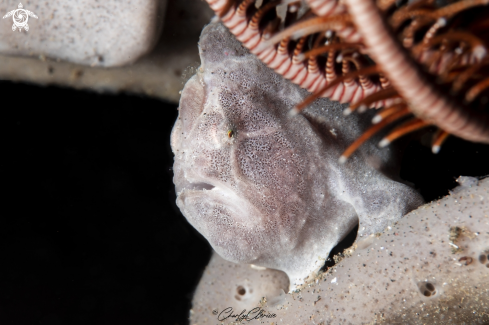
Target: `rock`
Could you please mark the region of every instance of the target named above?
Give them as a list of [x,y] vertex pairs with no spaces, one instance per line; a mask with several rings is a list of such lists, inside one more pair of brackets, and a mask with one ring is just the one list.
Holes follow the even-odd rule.
[[[150,51],[158,39],[163,21],[166,0],[119,1],[113,0],[100,1],[94,0],[63,1],[59,0],[48,1],[32,0],[23,3],[23,9],[33,13],[39,18],[28,17],[28,30],[16,28],[16,32],[12,30],[14,16],[6,17],[0,22],[0,54],[19,56],[36,56],[53,58],[86,65],[108,67],[125,65],[133,62],[140,57]],[[0,2],[0,12],[2,17],[12,10],[18,9],[19,4],[17,0],[8,0]]]
[[196,324],[202,322],[205,324],[214,324],[214,321],[226,317],[227,312],[226,308],[232,308],[234,312],[249,311],[256,307],[259,302],[267,302],[269,306],[282,303],[286,296],[289,286],[289,281],[288,277],[284,272],[272,269],[260,268],[252,265],[238,264],[227,261],[222,258],[218,254],[214,253],[206,269],[196,292],[194,299],[193,308],[190,313],[196,313],[190,324]]

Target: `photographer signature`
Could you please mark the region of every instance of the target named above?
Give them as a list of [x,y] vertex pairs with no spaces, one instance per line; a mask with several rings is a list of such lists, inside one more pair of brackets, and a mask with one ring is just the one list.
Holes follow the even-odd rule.
[[[219,322],[225,320],[229,318],[235,318],[236,321],[239,322],[243,320],[250,321],[254,319],[267,318],[275,318],[276,314],[272,313],[268,313],[259,307],[253,309],[248,312],[244,309],[240,314],[233,314],[233,307],[227,307],[219,313],[218,318]],[[213,312],[214,316],[218,314],[218,310],[214,309]]]

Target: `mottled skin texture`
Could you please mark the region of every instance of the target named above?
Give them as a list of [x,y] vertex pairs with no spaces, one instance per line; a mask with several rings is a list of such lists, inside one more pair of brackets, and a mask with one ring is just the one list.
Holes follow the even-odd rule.
[[237,263],[249,263],[285,271],[291,279],[291,290],[303,283],[306,277],[321,267],[330,250],[359,222],[359,236],[382,231],[386,226],[422,203],[420,196],[408,186],[390,179],[379,170],[388,171],[392,153],[388,150],[379,150],[372,145],[365,145],[344,165],[337,163],[342,151],[360,134],[366,125],[354,116],[342,117],[343,106],[324,98],[316,102],[302,115],[289,118],[287,111],[307,96],[306,92],[277,75],[245,50],[222,25],[213,22],[203,30],[199,44],[202,63],[197,74],[188,81],[182,93],[178,118],[173,129],[171,143],[175,155],[174,172],[178,206],[192,225],[207,238],[216,252],[226,259]]

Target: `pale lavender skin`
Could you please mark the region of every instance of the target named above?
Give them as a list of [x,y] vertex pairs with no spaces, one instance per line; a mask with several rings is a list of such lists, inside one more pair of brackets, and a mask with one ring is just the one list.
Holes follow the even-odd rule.
[[324,99],[317,100],[303,115],[288,117],[288,111],[307,96],[307,92],[285,80],[264,65],[237,42],[224,26],[213,22],[203,30],[199,44],[202,64],[197,73],[186,84],[180,101],[179,116],[172,131],[171,144],[175,156],[174,171],[178,206],[189,222],[204,235],[219,255],[232,262],[253,264],[285,271],[291,279],[291,290],[303,283],[305,278],[320,268],[331,249],[359,223],[359,237],[379,232],[422,203],[422,198],[411,188],[384,175],[395,165],[392,149],[378,149],[372,141],[366,144],[344,164],[339,164],[338,159],[345,148],[355,140],[368,125],[368,119],[353,115],[345,118],[341,112],[346,106]]

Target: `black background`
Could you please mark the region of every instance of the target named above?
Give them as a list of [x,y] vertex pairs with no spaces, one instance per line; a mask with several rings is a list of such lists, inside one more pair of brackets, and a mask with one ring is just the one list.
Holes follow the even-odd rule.
[[[139,324],[186,324],[193,291],[210,257],[210,249],[206,241],[186,221],[176,207],[171,168],[173,159],[169,144],[170,131],[177,116],[176,106],[158,100],[128,95],[100,95],[96,93],[59,88],[0,82],[3,134],[2,167],[3,207],[0,219],[0,325],[21,324]],[[402,164],[401,176],[418,188],[427,201],[447,194],[459,175],[480,176],[489,174],[489,147],[450,138],[439,154],[432,155],[429,148],[416,141],[409,142]]]
[[1,96],[12,100],[3,104],[4,120],[8,125],[7,139],[2,155],[2,178],[8,178],[4,188],[8,193],[0,223],[0,324],[142,324],[185,324],[193,291],[210,256],[210,249],[206,241],[185,220],[174,203],[175,197],[171,170],[173,159],[169,143],[170,132],[177,115],[176,105],[152,99],[125,95],[114,96],[50,87],[45,88],[20,84],[0,83]]

